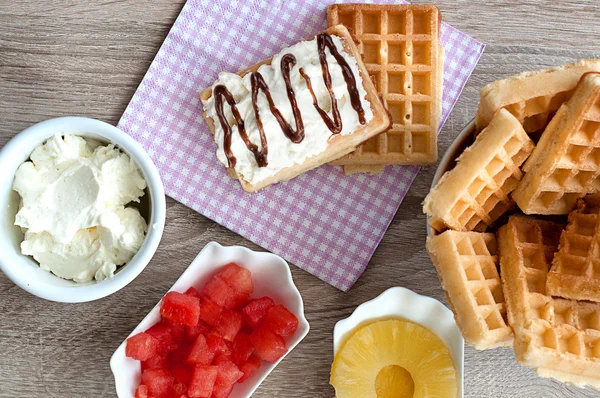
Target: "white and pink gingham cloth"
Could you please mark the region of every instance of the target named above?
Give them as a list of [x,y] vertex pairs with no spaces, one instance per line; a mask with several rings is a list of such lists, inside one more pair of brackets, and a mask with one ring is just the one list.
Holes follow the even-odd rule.
[[[363,272],[419,170],[416,166],[389,167],[377,176],[359,175],[345,176],[340,169],[325,165],[299,176],[288,182],[276,184],[256,194],[244,193],[237,180],[228,177],[226,169],[216,158],[216,145],[201,115],[202,107],[198,92],[214,83],[220,71],[236,72],[271,56],[293,43],[312,36],[326,28],[326,10],[330,2],[318,0],[289,1],[263,0],[212,1],[206,0],[188,0],[124,113],[118,126],[142,144],[159,169],[168,195],[204,215],[338,288],[347,291]],[[484,49],[484,45],[444,23],[441,41],[445,49],[443,123],[447,118]],[[379,3],[394,3],[394,1],[375,1]]]

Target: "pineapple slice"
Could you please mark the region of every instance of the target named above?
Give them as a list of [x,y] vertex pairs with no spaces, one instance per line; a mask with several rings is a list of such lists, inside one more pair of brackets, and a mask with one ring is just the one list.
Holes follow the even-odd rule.
[[335,389],[337,398],[413,398],[427,397],[452,398],[458,395],[457,372],[451,354],[439,337],[424,327],[409,321],[393,319],[374,322],[357,329],[342,346],[335,357],[332,366],[330,383]]

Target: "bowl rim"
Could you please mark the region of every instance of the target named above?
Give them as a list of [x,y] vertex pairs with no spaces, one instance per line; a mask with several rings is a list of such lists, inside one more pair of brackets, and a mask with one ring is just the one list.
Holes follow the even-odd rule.
[[[454,313],[437,299],[419,294],[409,289],[402,287],[391,287],[376,297],[357,306],[350,316],[339,321],[335,324],[333,332],[333,353],[334,357],[343,344],[352,334],[358,328],[380,320],[393,319],[402,319],[416,323],[428,329],[439,337],[451,352],[457,372],[458,379],[459,397],[463,397],[464,393],[464,340],[454,318]],[[384,308],[386,304],[392,306],[379,315],[375,315],[378,309]],[[435,315],[435,320],[432,315],[430,320],[426,320],[424,309],[429,309],[429,313]]]
[[[72,303],[93,301],[117,292],[136,278],[147,266],[157,249],[163,234],[166,216],[166,201],[163,184],[158,170],[149,156],[138,142],[117,127],[99,120],[80,116],[66,116],[41,121],[23,130],[8,141],[0,151],[0,164],[11,152],[24,153],[24,146],[31,147],[35,141],[34,148],[43,143],[56,133],[65,133],[104,140],[117,146],[131,157],[137,164],[147,183],[151,213],[146,236],[139,250],[130,261],[123,265],[115,276],[99,282],[95,281],[86,284],[66,286],[55,286],[42,282],[29,280],[17,267],[13,266],[10,258],[0,258],[0,269],[11,281],[24,290],[43,299],[59,302]],[[38,263],[29,258],[32,263],[39,267]],[[49,273],[53,277],[59,277]]]
[[[435,173],[429,189],[433,189],[438,182],[449,168],[449,166],[460,154],[458,152],[465,140],[475,132],[476,128],[476,121],[473,117],[463,128],[459,134],[457,135],[448,148],[441,159]],[[430,216],[427,214],[426,221],[426,226],[427,236],[431,236],[436,234],[436,231],[429,225]]]
[[[246,395],[237,395],[231,397],[250,397],[254,392],[279,363],[306,337],[310,330],[310,325],[305,315],[303,298],[293,279],[289,264],[281,257],[269,252],[258,252],[242,246],[223,246],[217,242],[213,241],[207,243],[179,277],[154,306],[115,350],[110,359],[110,366],[114,379],[118,398],[131,398],[132,396],[126,395],[122,383],[123,377],[119,371],[119,363],[125,356],[125,350],[126,340],[133,335],[146,330],[157,322],[152,320],[160,316],[160,305],[164,296],[171,291],[184,291],[199,280],[215,271],[210,267],[202,267],[202,263],[206,264],[205,258],[218,255],[234,257],[252,258],[258,261],[269,262],[282,269],[286,278],[286,290],[293,295],[293,299],[297,301],[297,308],[289,310],[297,316],[299,322],[297,331],[292,340],[287,340],[288,350],[278,361],[272,364],[263,363],[262,365],[271,367],[264,375],[258,377]],[[228,263],[224,262],[217,267],[222,267]],[[195,282],[187,283],[192,278]]]

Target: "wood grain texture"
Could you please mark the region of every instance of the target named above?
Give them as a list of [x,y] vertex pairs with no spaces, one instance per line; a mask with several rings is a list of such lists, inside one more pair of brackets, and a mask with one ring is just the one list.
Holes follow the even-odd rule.
[[[183,5],[183,0],[130,0],[114,1],[21,0],[0,2],[0,146],[29,125],[48,118],[64,115],[85,115],[115,124],[122,113]],[[93,303],[72,305],[47,302],[25,293],[0,273],[0,398],[25,398],[116,397],[108,362],[112,352],[155,304],[207,242],[214,240],[226,245],[239,244],[258,250],[262,249],[169,198],[165,233],[157,254],[145,271],[131,284],[114,295]],[[344,294],[292,265],[293,277],[303,295],[311,331],[304,341],[282,362],[255,393],[255,397],[332,397],[334,393],[328,382],[332,353],[332,330],[336,321],[349,315],[357,305],[393,286],[403,286],[446,302],[437,277],[425,251],[425,221],[420,204],[428,191],[435,169],[433,165],[422,170],[397,213],[366,271],[349,293]],[[487,49],[440,136],[440,155],[475,113],[480,89],[487,82],[522,71],[566,63],[580,58],[599,57],[600,29],[597,24],[600,6],[597,1],[490,0],[486,1],[435,0],[446,21],[486,43]],[[597,391],[569,387],[555,381],[538,378],[532,370],[517,366],[510,348],[481,352],[465,348],[465,397],[600,397]]]

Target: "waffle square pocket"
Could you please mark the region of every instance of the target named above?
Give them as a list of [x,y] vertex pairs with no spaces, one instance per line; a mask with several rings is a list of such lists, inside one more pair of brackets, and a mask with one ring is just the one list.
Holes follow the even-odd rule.
[[549,294],[565,298],[579,300],[600,301],[600,194],[593,194],[579,200],[577,208],[569,214],[569,222],[566,228],[561,234],[559,251],[555,254],[551,269],[547,277],[546,288]]
[[430,226],[439,231],[448,228],[461,231],[483,231],[505,212],[513,207],[513,203],[509,196],[523,176],[520,166],[533,150],[534,145],[517,119],[506,110],[501,109],[487,128],[480,133],[474,143],[461,154],[454,169],[445,173],[424,200],[424,212],[430,216]]
[[449,303],[454,312],[457,323],[466,342],[475,348],[481,350],[512,345],[513,334],[506,318],[506,307],[500,277],[498,271],[498,260],[496,239],[493,233],[461,232],[449,230],[441,234],[427,237],[427,250],[438,273]]
[[581,79],[570,100],[560,108],[544,132],[534,151],[523,167],[526,173],[511,196],[525,214],[567,214],[575,207],[577,200],[589,193],[597,192],[600,188],[600,106],[600,73],[587,73]]
[[502,280],[507,307],[508,321],[514,332],[514,350],[517,361],[523,365],[535,369],[540,376],[553,378],[580,386],[589,385],[600,389],[600,304],[553,298],[546,292],[546,281],[551,262],[558,247],[560,234],[564,226],[554,222],[518,216],[511,216],[507,225],[501,227],[498,233],[498,242]]
[[334,4],[328,10],[329,27],[340,23],[350,28],[358,41],[366,68],[391,115],[393,124],[390,129],[368,140],[354,152],[331,163],[343,166],[347,172],[381,171],[386,164],[432,164],[437,160],[437,131],[440,123],[443,75],[443,49],[440,43],[441,14],[434,5],[379,5],[357,4]]

